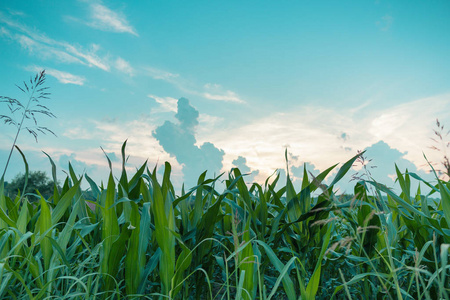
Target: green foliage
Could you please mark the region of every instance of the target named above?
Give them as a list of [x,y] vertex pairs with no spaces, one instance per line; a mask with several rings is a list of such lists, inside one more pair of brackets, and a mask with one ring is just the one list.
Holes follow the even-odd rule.
[[[54,190],[47,197],[39,191],[39,201],[30,202],[28,197],[10,197],[4,188],[4,182],[0,179],[0,299],[121,299],[297,299],[449,299],[450,267],[448,260],[450,241],[449,213],[450,183],[437,179],[437,184],[425,183],[416,174],[396,172],[402,193],[397,194],[375,181],[360,181],[355,184],[354,195],[335,195],[334,184],[340,181],[358,156],[352,158],[340,167],[329,186],[324,181],[336,165],[313,178],[305,171],[301,185],[296,188],[288,175],[286,185],[276,190],[279,176],[262,184],[246,185],[239,169],[229,172],[223,192],[216,191],[215,184],[221,177],[206,179],[206,172],[200,175],[197,186],[177,196],[170,180],[171,166],[166,162],[162,181],[158,180],[156,168],[150,171],[144,163],[129,180],[125,167],[125,142],[122,148],[122,172],[118,180],[111,172],[106,187],[100,187],[88,176],[77,178],[71,166],[63,187],[52,186]],[[412,179],[420,180],[433,189],[429,195],[422,195],[420,189],[414,193],[410,188]],[[92,189],[87,193],[80,188],[84,178]]]

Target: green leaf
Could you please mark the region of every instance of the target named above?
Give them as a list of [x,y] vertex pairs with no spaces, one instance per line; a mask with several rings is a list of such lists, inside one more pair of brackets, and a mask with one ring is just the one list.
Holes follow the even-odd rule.
[[140,220],[141,218],[139,213],[137,204],[133,202],[130,202],[131,208],[130,226],[129,227],[132,231],[130,238],[128,242],[128,249],[125,260],[125,282],[127,294],[134,294],[136,293],[141,279],[141,275],[145,261],[145,252],[143,253],[139,251],[140,227]]
[[106,192],[102,190],[102,195],[104,202],[104,206],[101,208],[103,217],[103,221],[101,233],[102,233],[103,249],[103,258],[101,264],[101,269],[103,273],[111,274],[109,267],[109,260],[110,250],[114,241],[119,234],[118,218],[116,214],[114,205],[115,197],[115,185],[112,173],[110,173],[107,187]]
[[49,269],[51,258],[53,252],[52,247],[50,240],[46,237],[51,237],[51,233],[49,229],[52,227],[52,220],[49,206],[43,197],[41,196],[40,204],[41,210],[40,209],[39,226],[39,230],[40,234],[45,236],[40,243],[40,247],[43,257],[45,270]]
[[330,187],[334,186],[348,171],[353,165],[355,161],[359,156],[363,155],[365,151],[362,152],[356,155],[345,163],[344,164],[339,170],[330,185]]
[[114,280],[112,279],[116,277],[120,267],[120,263],[125,253],[126,247],[126,243],[130,236],[132,232],[128,226],[124,226],[120,235],[111,245],[111,248],[105,250],[109,252],[107,264],[108,264],[107,270],[107,274],[112,276],[106,276],[105,280],[106,284],[105,290],[110,291],[113,286]]
[[[441,196],[441,203],[445,218],[448,224],[450,225],[450,191],[448,187],[440,181],[439,182],[439,188]],[[447,185],[450,185],[448,182]]]
[[327,231],[323,240],[323,242],[320,254],[318,259],[312,276],[306,288],[306,293],[304,298],[302,294],[302,299],[315,299],[318,289],[320,281],[321,273],[321,266],[324,255],[326,250],[327,250],[330,240],[332,231],[333,231],[334,227],[333,223],[329,223]]
[[[266,254],[272,264],[279,273],[282,279],[283,286],[287,296],[289,300],[293,300],[297,299],[293,282],[289,276],[289,273],[284,269],[289,268],[289,263],[284,265],[272,249],[265,243],[256,239],[255,242],[263,247]],[[272,297],[272,295],[275,291],[269,296],[268,300]]]
[[52,212],[52,224],[55,224],[59,222],[59,221],[69,208],[72,204],[73,198],[77,192],[79,187],[80,187],[81,181],[82,180],[80,180],[75,183],[75,185],[70,188],[65,194],[63,194],[58,203]]

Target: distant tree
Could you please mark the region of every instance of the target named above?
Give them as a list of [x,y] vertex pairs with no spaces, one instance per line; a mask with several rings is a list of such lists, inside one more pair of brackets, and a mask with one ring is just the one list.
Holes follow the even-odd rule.
[[[42,171],[31,171],[28,177],[28,181],[25,193],[36,193],[36,190],[47,199],[48,198],[53,195],[54,183],[53,181],[49,179],[46,173]],[[5,188],[6,193],[9,197],[13,198],[17,195],[19,189],[21,194],[24,194],[23,188],[25,183],[25,174],[19,174],[10,182],[9,182]]]

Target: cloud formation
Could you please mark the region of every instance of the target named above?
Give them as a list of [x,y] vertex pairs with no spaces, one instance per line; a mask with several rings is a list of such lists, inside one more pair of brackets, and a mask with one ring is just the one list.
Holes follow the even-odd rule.
[[68,72],[66,72],[54,69],[35,66],[31,66],[26,68],[26,69],[34,72],[38,72],[44,69],[45,69],[47,74],[54,77],[60,82],[64,84],[84,85],[86,78],[82,76],[75,75]]
[[242,175],[243,174],[248,174],[248,175],[244,177],[244,180],[249,183],[253,183],[255,178],[259,173],[259,170],[254,170],[252,171],[250,167],[247,164],[246,158],[242,157],[244,156],[239,156],[238,158],[232,161],[233,166],[239,169]]
[[177,112],[177,104],[178,100],[174,98],[170,97],[160,97],[150,94],[146,96],[151,99],[155,100],[155,102],[159,104],[159,105],[160,106],[156,109],[151,110],[154,112]]
[[134,67],[131,67],[130,63],[120,57],[118,57],[115,62],[115,68],[123,73],[133,76],[135,72],[133,68]]
[[202,132],[198,139],[204,141],[209,141],[225,151],[224,165],[229,166],[232,160],[239,156],[245,157],[249,167],[261,171],[256,180],[263,180],[276,169],[285,167],[284,156],[284,145],[289,144],[291,152],[299,156],[302,160],[313,162],[317,169],[323,170],[336,163],[344,162],[356,154],[356,150],[361,150],[382,140],[392,148],[402,152],[405,159],[414,163],[418,169],[427,169],[424,165],[425,161],[423,157],[423,151],[431,161],[441,161],[437,154],[428,148],[431,143],[432,130],[437,116],[444,124],[450,122],[447,112],[450,108],[450,94],[416,100],[382,109],[371,104],[353,113],[349,112],[347,108],[326,108],[318,106],[301,106],[286,113],[275,112],[269,115],[251,121],[246,124],[221,123],[221,127],[213,132]]
[[114,11],[99,2],[97,3],[90,3],[90,12],[92,20],[91,22],[86,23],[88,26],[105,31],[108,31],[122,33],[129,33],[133,35],[138,36],[136,31],[128,22],[123,14]]
[[101,46],[97,44],[92,44],[88,47],[76,46],[65,41],[56,40],[49,37],[45,34],[40,32],[12,19],[4,13],[0,11],[0,23],[2,23],[7,27],[1,27],[0,32],[0,37],[17,42],[23,49],[28,51],[31,55],[35,55],[44,60],[52,60],[58,62],[72,64],[78,64],[100,69],[109,73],[112,67],[123,73],[130,75],[134,75],[134,70],[128,62],[122,58],[117,56],[115,57],[109,54],[100,55]]
[[179,77],[179,74],[172,73],[167,71],[158,69],[153,67],[144,67],[143,69],[144,73],[154,79],[158,80],[162,80],[167,81],[171,83],[176,83],[172,80],[175,78]]
[[224,90],[221,85],[217,84],[211,84],[209,83],[204,85],[204,90],[205,90],[201,95],[205,98],[211,100],[230,102],[242,103],[246,102],[240,98],[238,94],[232,91],[228,90]]
[[[430,173],[420,169],[411,161],[406,158],[407,152],[402,152],[393,148],[383,141],[378,141],[365,149],[364,158],[364,167],[361,161],[355,162],[354,167],[341,181],[338,185],[342,192],[353,193],[353,190],[356,180],[351,178],[360,178],[366,180],[374,180],[396,190],[396,192],[400,192],[400,187],[396,182],[397,176],[395,166],[395,164],[403,175],[408,169],[408,172],[415,173],[425,180],[432,182],[436,179]],[[419,182],[415,179],[411,179],[411,191],[415,191],[419,185]],[[430,191],[424,184],[420,184],[422,192],[423,193]]]
[[222,163],[224,151],[215,147],[215,145],[209,142],[204,143],[200,146],[196,146],[196,139],[195,134],[198,123],[199,113],[195,108],[191,106],[188,99],[184,98],[179,98],[177,106],[177,112],[175,116],[178,121],[177,123],[167,121],[162,125],[156,128],[152,133],[166,152],[175,157],[179,163],[183,165],[182,169],[186,186],[191,187],[196,184],[199,175],[207,169],[209,176],[218,175],[223,166]]
[[86,163],[82,161],[77,159],[75,153],[71,153],[70,155],[64,154],[60,156],[58,161],[59,165],[62,169],[67,170],[69,169],[69,163],[70,163],[75,171],[81,174],[85,172],[88,168],[92,168],[93,166],[88,167]]
[[294,182],[298,181],[299,183],[303,179],[303,175],[305,168],[308,176],[308,180],[311,182],[313,179],[312,175],[315,177],[319,175],[321,173],[319,169],[317,169],[315,165],[313,163],[307,162],[303,162],[305,163],[296,166],[294,165],[290,167],[290,173]]

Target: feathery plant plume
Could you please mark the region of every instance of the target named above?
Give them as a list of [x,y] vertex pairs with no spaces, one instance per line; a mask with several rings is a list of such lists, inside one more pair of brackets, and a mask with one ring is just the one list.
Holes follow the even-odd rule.
[[[45,87],[45,70],[42,70],[33,77],[30,77],[30,81],[28,84],[24,81],[22,87],[16,84],[16,85],[23,93],[27,95],[27,102],[23,103],[17,99],[5,96],[0,96],[0,102],[3,102],[7,104],[11,114],[10,116],[6,115],[0,115],[0,119],[3,119],[4,124],[13,126],[17,128],[17,130],[8,158],[3,173],[2,177],[3,179],[8,167],[12,153],[17,142],[18,137],[22,129],[24,128],[37,140],[38,133],[44,133],[42,134],[50,133],[56,136],[55,133],[46,127],[39,126],[36,117],[37,115],[42,114],[55,119],[55,115],[49,110],[49,108],[41,104],[40,101],[45,99],[49,99],[48,87]],[[32,120],[34,124],[31,126],[23,126],[26,119]],[[20,116],[16,119],[15,117],[16,113]]]
[[350,182],[353,181],[370,180],[372,179],[372,175],[370,171],[372,169],[377,168],[377,166],[373,165],[369,165],[372,161],[374,159],[368,159],[364,154],[365,151],[359,150],[357,150],[358,157],[357,158],[354,165],[352,166],[360,166],[363,168],[362,169],[351,176]]
[[433,138],[430,139],[435,142],[438,146],[434,146],[428,147],[434,150],[444,153],[443,154],[443,158],[441,162],[441,163],[444,168],[444,170],[436,170],[440,173],[446,175],[450,180],[450,160],[448,154],[446,150],[448,147],[450,150],[450,140],[448,139],[449,133],[450,135],[450,130],[445,133],[444,130],[444,125],[440,123],[438,119],[436,119],[436,125],[437,129],[433,129],[433,131],[437,139]]

